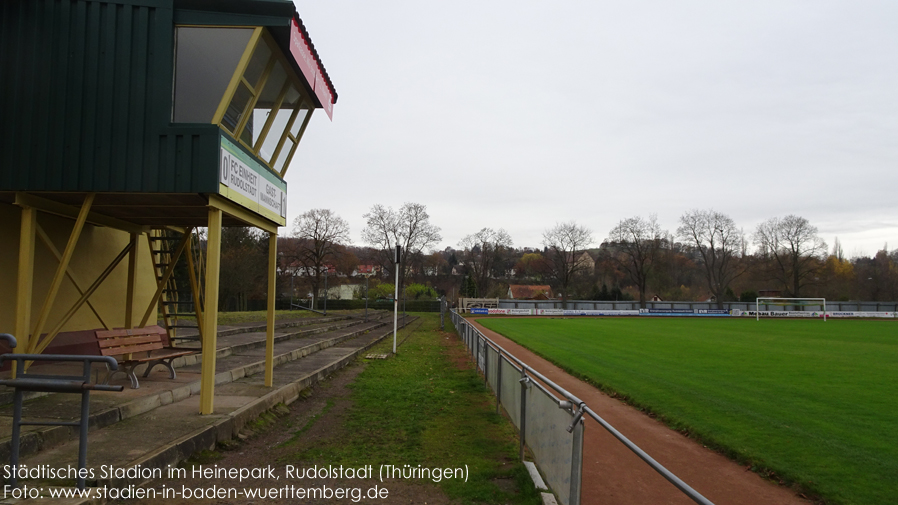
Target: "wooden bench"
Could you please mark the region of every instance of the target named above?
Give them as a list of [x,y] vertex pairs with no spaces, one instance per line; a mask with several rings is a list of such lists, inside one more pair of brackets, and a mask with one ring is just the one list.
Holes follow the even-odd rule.
[[137,366],[148,363],[143,377],[147,377],[152,369],[158,365],[163,365],[169,370],[170,378],[175,380],[176,374],[172,361],[176,358],[192,354],[199,351],[174,348],[167,346],[167,339],[163,329],[157,326],[132,329],[100,330],[95,332],[101,355],[115,357],[120,365],[119,369],[108,374],[105,382],[108,383],[112,376],[118,373],[125,373],[131,381],[131,386],[134,390],[139,388],[139,383],[134,371]]

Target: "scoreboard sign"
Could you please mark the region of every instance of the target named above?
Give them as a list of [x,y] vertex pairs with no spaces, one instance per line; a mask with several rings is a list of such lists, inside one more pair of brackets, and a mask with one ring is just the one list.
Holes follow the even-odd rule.
[[220,151],[220,194],[228,199],[281,226],[286,226],[286,182],[248,155],[239,147],[222,135]]

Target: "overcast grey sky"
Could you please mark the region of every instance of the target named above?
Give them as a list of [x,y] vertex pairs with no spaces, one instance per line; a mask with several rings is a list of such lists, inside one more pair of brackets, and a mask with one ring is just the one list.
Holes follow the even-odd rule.
[[361,245],[362,216],[376,203],[399,208],[406,200],[424,203],[444,238],[438,248],[456,247],[461,238],[484,227],[507,229],[517,246],[540,246],[542,232],[556,223],[573,220],[592,229],[597,246],[620,219],[655,213],[663,227],[674,233],[680,216],[690,208],[713,209],[729,214],[748,234],[769,217],[797,214],[810,220],[830,247],[837,236],[847,254],[872,254],[885,245],[898,249],[898,163],[898,3],[891,1],[595,1],[294,1],[339,95],[332,123],[321,110],[312,119],[287,176],[289,187],[288,220],[312,208],[330,208],[349,222],[354,243]]

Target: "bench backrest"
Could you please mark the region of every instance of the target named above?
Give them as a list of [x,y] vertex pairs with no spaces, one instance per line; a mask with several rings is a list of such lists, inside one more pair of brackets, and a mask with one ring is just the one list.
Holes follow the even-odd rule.
[[100,350],[101,356],[115,356],[146,351],[158,350],[164,348],[164,340],[156,328],[148,328],[127,329],[109,330],[98,330],[96,334]]

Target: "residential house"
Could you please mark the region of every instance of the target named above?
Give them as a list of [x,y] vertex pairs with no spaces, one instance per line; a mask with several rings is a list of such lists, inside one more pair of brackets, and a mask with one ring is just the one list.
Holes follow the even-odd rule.
[[508,296],[509,299],[527,300],[545,300],[553,298],[552,293],[552,288],[548,285],[509,285]]

